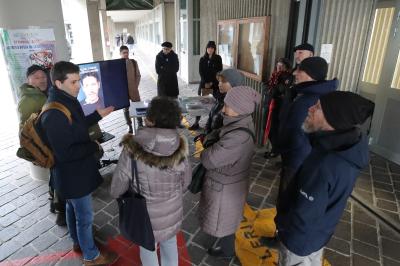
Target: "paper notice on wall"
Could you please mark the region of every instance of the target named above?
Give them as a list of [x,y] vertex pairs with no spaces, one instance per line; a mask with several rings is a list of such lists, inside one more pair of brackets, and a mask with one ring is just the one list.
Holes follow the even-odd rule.
[[18,98],[16,91],[26,80],[25,74],[28,67],[34,64],[39,65],[47,69],[50,69],[55,61],[55,38],[53,29],[27,28],[29,29],[18,29],[12,30],[0,29],[0,41],[8,67],[12,86],[15,94]]
[[333,44],[322,44],[321,46],[321,50],[320,57],[324,58],[327,62],[329,65],[331,62],[332,52],[333,48]]

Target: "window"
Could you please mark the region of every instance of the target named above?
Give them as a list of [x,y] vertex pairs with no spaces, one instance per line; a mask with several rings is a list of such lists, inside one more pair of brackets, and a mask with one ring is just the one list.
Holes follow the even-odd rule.
[[227,66],[232,67],[234,66],[234,55],[233,48],[235,33],[235,24],[231,22],[227,21],[228,22],[221,22],[218,26],[218,52],[222,59],[223,64]]
[[180,51],[185,52],[187,51],[187,38],[188,40],[187,31],[187,14],[186,1],[188,0],[180,0],[180,40],[179,44],[180,48]]
[[386,26],[392,24],[395,8],[380,8],[375,11],[375,15],[373,25],[372,32],[367,55],[367,58],[362,79],[362,81],[374,84],[378,84],[381,74],[384,59],[386,52],[388,42],[390,33],[390,27]]
[[400,50],[398,56],[396,65],[392,81],[391,86],[391,87],[396,89],[400,89]]

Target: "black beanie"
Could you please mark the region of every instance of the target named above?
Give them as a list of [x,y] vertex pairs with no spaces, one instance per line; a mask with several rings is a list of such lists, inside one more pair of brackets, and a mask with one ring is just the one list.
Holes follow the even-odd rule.
[[307,73],[311,78],[317,81],[325,80],[327,73],[328,69],[328,65],[324,58],[315,56],[317,57],[310,57],[305,59],[299,64],[298,68],[303,71]]
[[213,41],[209,41],[206,47],[207,48],[212,48],[216,49],[216,43]]
[[372,116],[374,109],[374,103],[371,101],[357,94],[351,92],[339,91],[336,91],[320,96],[320,102],[322,109],[324,115],[327,121],[334,129],[339,130],[346,130],[362,124],[366,121],[368,117]]
[[304,44],[301,44],[297,46],[294,48],[294,52],[296,52],[298,50],[307,50],[312,52],[313,54],[314,52],[314,47],[310,44],[306,43],[302,43]]
[[165,41],[167,42],[164,42],[160,45],[163,47],[172,48],[173,46],[171,42]]
[[46,70],[42,67],[38,65],[32,65],[27,69],[26,73],[26,77],[28,77],[38,71],[44,71],[42,72],[46,73]]

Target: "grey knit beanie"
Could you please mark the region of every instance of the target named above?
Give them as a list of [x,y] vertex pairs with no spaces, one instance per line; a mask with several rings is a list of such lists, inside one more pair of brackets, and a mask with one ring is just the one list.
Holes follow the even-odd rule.
[[249,87],[245,86],[237,86],[229,90],[224,98],[224,102],[233,110],[240,115],[250,114],[254,112],[256,104],[260,103],[261,99],[261,95],[253,89]]
[[228,81],[231,85],[233,87],[240,86],[244,85],[244,78],[243,74],[238,71],[238,70],[231,68],[227,69],[225,69],[220,72],[219,71],[219,75],[223,76],[227,82]]

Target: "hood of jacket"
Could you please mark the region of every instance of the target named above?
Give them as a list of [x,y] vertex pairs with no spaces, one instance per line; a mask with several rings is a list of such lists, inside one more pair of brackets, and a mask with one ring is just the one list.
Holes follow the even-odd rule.
[[176,129],[168,129],[144,127],[138,130],[136,135],[125,135],[121,143],[128,151],[130,155],[136,159],[143,161],[146,165],[154,166],[160,168],[173,167],[182,163],[189,153],[188,143],[185,137],[181,136]]
[[310,139],[313,147],[329,151],[333,151],[337,155],[356,167],[356,168],[361,169],[365,168],[368,164],[369,160],[369,156],[367,138],[364,134],[362,134],[360,128],[356,128],[346,131],[317,132],[310,135]]
[[30,85],[26,83],[25,83],[20,86],[18,93],[19,98],[21,98],[25,96],[31,96],[46,97],[45,93],[44,93],[38,88]]
[[314,94],[321,95],[334,91],[338,88],[339,82],[336,78],[332,80],[320,81],[313,81],[305,82],[295,85],[295,89],[298,95],[299,94]]

